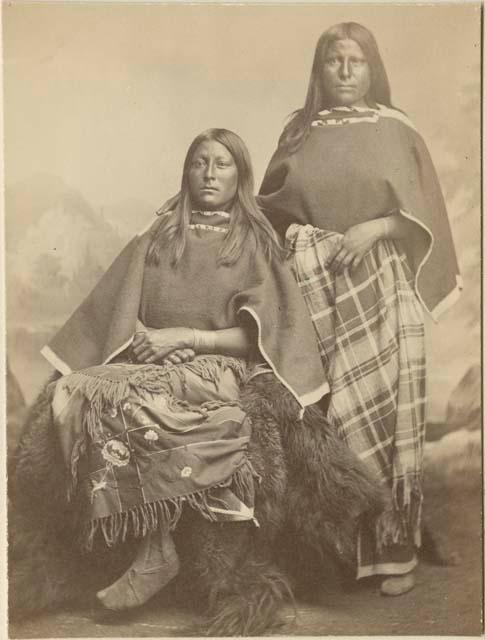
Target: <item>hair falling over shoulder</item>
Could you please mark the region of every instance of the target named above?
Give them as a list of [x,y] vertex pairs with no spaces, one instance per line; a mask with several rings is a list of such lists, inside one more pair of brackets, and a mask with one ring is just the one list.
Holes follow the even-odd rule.
[[197,148],[202,142],[214,140],[225,146],[234,159],[238,172],[238,184],[236,196],[231,209],[231,218],[227,235],[222,245],[217,259],[219,264],[228,265],[235,264],[244,251],[261,251],[267,260],[284,259],[285,255],[275,231],[258,207],[254,194],[254,179],[249,153],[242,139],[231,131],[224,129],[210,129],[201,133],[192,141],[185,158],[180,192],[165,202],[156,213],[161,217],[159,224],[154,228],[152,241],[147,254],[147,264],[159,264],[162,251],[168,250],[171,254],[171,265],[176,266],[183,257],[186,244],[186,235],[193,208],[190,195],[188,174],[193,156]]

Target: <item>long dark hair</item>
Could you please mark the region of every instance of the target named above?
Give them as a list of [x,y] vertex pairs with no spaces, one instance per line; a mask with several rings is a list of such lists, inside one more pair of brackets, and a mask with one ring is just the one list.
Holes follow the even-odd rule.
[[171,265],[176,266],[182,257],[185,249],[187,229],[193,208],[189,186],[189,171],[194,153],[202,142],[215,141],[221,144],[231,153],[238,171],[238,182],[236,195],[231,210],[231,218],[227,235],[221,246],[217,260],[219,264],[230,265],[236,262],[244,250],[259,248],[270,261],[274,256],[283,259],[284,253],[273,228],[258,207],[254,194],[254,180],[250,157],[246,146],[238,135],[228,129],[211,128],[198,135],[190,145],[185,158],[180,192],[169,200],[156,212],[162,215],[162,220],[156,228],[147,255],[147,263],[159,265],[162,248],[168,248],[171,253]]
[[292,153],[299,148],[308,135],[312,121],[318,112],[331,106],[327,101],[322,86],[323,65],[329,48],[338,40],[350,39],[356,42],[362,50],[369,65],[371,83],[366,99],[368,105],[375,108],[378,103],[392,108],[390,87],[386,71],[373,34],[366,27],[354,22],[335,24],[321,35],[316,46],[306,99],[303,108],[297,110],[291,114],[290,119],[284,129],[279,141],[279,146]]

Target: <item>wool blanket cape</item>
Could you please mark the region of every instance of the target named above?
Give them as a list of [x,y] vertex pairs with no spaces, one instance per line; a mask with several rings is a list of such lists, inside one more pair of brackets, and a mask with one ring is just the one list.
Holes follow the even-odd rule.
[[[245,250],[234,267],[214,267],[216,247],[211,244],[223,237],[222,225],[193,222],[187,232],[187,255],[182,256],[180,272],[171,268],[167,256],[162,255],[160,274],[166,272],[165,281],[159,281],[158,290],[165,306],[155,303],[156,293],[147,293],[147,279],[149,275],[146,262],[148,248],[161,220],[157,219],[150,229],[132,239],[115,260],[93,290],[41,353],[63,374],[110,362],[131,344],[141,313],[146,321],[159,318],[159,326],[190,326],[203,329],[215,329],[238,324],[249,325],[253,330],[259,353],[279,380],[285,385],[303,407],[316,402],[328,391],[328,385],[318,352],[314,328],[288,264],[275,259],[269,263],[260,252]],[[183,303],[171,301],[166,296],[168,290],[175,294],[177,282],[181,291],[185,291]],[[215,294],[209,297],[209,290],[226,289],[226,310]],[[199,289],[207,294],[195,294]],[[184,267],[186,257],[189,268]]]
[[258,203],[277,230],[284,234],[290,223],[307,224],[329,231],[343,233],[353,225],[399,212],[415,223],[415,231],[404,247],[415,276],[415,290],[422,304],[435,320],[456,300],[462,285],[445,204],[435,170],[424,141],[408,119],[399,111],[380,106],[376,108],[341,108],[319,112],[312,124],[308,137],[297,151],[291,154],[280,147],[272,157],[261,186]]

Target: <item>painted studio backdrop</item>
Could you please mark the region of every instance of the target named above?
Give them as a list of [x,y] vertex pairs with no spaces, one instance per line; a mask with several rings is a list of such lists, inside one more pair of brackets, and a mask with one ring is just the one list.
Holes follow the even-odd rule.
[[212,126],[231,128],[247,142],[253,161],[258,186],[288,114],[303,104],[316,40],[321,32],[334,23],[349,20],[363,23],[375,33],[390,78],[393,103],[408,114],[428,144],[444,190],[465,287],[460,300],[437,325],[427,322],[429,373],[429,422],[445,423],[451,394],[457,399],[456,387],[465,374],[469,376],[458,402],[478,408],[480,278],[479,141],[479,8],[475,6],[185,6],[92,4],[10,5],[4,7],[4,87],[8,354],[13,396],[31,402],[50,370],[38,351],[94,284],[130,235],[148,224],[159,205],[178,190],[179,171],[189,142],[202,130]]

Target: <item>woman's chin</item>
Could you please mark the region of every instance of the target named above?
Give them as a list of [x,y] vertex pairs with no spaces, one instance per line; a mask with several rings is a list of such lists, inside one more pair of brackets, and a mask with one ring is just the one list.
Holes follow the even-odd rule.
[[196,209],[198,210],[205,211],[216,211],[221,209],[222,207],[218,206],[218,205],[211,202],[208,202],[204,203],[202,202],[197,205]]
[[217,200],[215,200],[210,197],[207,198],[199,199],[194,207],[195,210],[210,211],[219,211],[227,209],[227,203],[222,203]]

